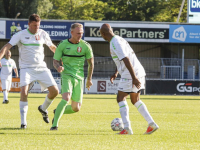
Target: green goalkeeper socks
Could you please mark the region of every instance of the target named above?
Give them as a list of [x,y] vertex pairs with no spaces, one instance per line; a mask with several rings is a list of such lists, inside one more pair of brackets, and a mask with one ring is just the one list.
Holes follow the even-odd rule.
[[54,114],[54,119],[52,127],[58,127],[58,123],[65,110],[65,106],[66,107],[68,102],[66,100],[62,99],[60,103],[58,105],[56,109],[55,116]]
[[71,105],[67,105],[65,109],[64,114],[70,114],[75,113],[75,110],[74,112]]

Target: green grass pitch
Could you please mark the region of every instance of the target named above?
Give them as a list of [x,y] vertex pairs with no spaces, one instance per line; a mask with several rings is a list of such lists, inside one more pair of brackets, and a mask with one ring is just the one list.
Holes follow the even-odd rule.
[[[156,96],[142,95],[141,98],[146,105],[150,113],[160,128],[157,131],[150,135],[143,135],[147,127],[147,123],[131,103],[129,97],[127,101],[129,105],[131,124],[134,134],[132,135],[116,135],[117,132],[112,131],[110,125],[111,121],[115,118],[120,117],[119,108],[116,99],[116,95],[101,95],[85,94],[83,100],[81,111],[75,114],[63,115],[60,121],[58,131],[50,131],[51,123],[47,124],[42,120],[42,115],[39,113],[38,108],[44,101],[46,94],[29,94],[29,107],[27,119],[28,123],[28,128],[24,130],[19,129],[20,125],[19,98],[20,94],[18,93],[10,93],[9,96],[10,104],[0,104],[0,149],[9,149],[18,150],[22,149],[27,150],[41,149],[80,150],[183,150],[200,149],[200,96]],[[51,121],[53,117],[53,111],[61,100],[61,96],[59,95],[49,108],[49,117]],[[3,94],[1,93],[0,98],[3,99]]]

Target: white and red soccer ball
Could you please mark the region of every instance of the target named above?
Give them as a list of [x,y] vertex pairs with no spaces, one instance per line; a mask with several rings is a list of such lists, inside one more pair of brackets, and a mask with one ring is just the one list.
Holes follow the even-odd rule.
[[111,127],[113,131],[122,131],[124,129],[124,125],[121,118],[116,118],[114,119],[113,119],[111,123]]

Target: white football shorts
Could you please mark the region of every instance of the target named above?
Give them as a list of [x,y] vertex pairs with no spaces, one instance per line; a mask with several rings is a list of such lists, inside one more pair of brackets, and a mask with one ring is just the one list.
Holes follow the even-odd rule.
[[142,89],[145,89],[145,76],[143,77],[138,78],[138,79],[141,83],[141,87],[139,89],[135,86],[133,86],[132,81],[132,79],[121,78],[118,86],[118,91],[127,92],[129,93],[130,92],[136,93]]
[[8,80],[2,79],[1,82],[2,90],[5,90],[10,91],[11,87],[12,80]]
[[52,75],[50,70],[47,68],[24,68],[20,69],[20,87],[27,86],[25,85],[30,85],[29,88],[30,89],[34,82],[37,81],[41,86],[41,91],[45,91],[48,87],[53,86],[57,86],[57,85]]

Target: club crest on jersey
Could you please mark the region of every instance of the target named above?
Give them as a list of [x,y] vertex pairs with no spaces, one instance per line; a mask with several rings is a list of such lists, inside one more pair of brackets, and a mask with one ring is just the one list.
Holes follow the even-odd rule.
[[38,35],[36,35],[35,38],[36,40],[40,40],[40,36]]
[[77,47],[77,52],[80,53],[81,53],[82,49],[81,47]]

